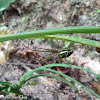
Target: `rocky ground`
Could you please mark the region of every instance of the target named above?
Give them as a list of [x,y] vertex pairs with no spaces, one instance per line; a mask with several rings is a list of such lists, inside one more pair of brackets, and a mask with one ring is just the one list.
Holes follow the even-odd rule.
[[[0,18],[0,25],[5,25],[13,30],[14,33],[22,32],[26,31],[42,29],[47,29],[59,27],[72,26],[83,26],[87,25],[92,26],[92,25],[99,26],[100,24],[100,19],[99,14],[100,16],[100,11],[96,10],[96,8],[100,9],[100,1],[98,0],[46,0],[37,0],[39,1],[33,0],[25,0],[27,1],[21,0],[16,0],[16,2],[12,3],[8,9],[4,11],[2,16]],[[26,96],[26,94],[31,96],[28,96],[29,100],[79,100],[78,96],[72,88],[67,85],[62,86],[64,84],[54,79],[43,77],[35,79],[35,81],[48,81],[48,83],[34,86],[27,86],[22,88],[21,90]],[[9,81],[15,83],[17,82],[24,73],[35,68],[42,66],[38,59],[37,62],[32,60],[32,59],[27,60],[27,57],[18,55],[17,53],[10,53],[9,58],[5,64],[0,66],[0,81]],[[70,56],[72,56],[76,65],[84,67],[89,69],[98,74],[100,74],[100,53],[97,52],[95,48],[85,46],[74,43],[72,43],[73,48],[75,52]],[[52,54],[43,52],[42,53],[40,48],[47,49],[59,49],[58,44],[62,45],[60,47],[64,47],[64,43],[60,41],[56,42],[57,46],[51,45],[55,43],[55,41],[46,40],[46,43],[44,40],[32,39],[19,40],[21,39],[13,41],[14,45],[14,49],[21,51],[24,51],[29,49],[34,50],[36,49],[39,55],[43,56],[41,57],[47,56]],[[80,72],[78,77],[80,82],[89,87],[91,87],[91,82],[96,81],[95,77],[89,74],[90,73],[83,74]],[[76,84],[75,84],[78,88],[80,92],[81,100],[100,100],[94,96],[84,89]],[[100,39],[100,35],[98,34],[90,34],[92,35],[86,34],[81,34],[82,37],[92,39],[94,38],[99,41]],[[76,70],[71,70],[69,73],[70,76],[74,77],[72,73],[76,74]],[[39,49],[34,48],[36,47]],[[72,34],[75,35],[77,34]]]

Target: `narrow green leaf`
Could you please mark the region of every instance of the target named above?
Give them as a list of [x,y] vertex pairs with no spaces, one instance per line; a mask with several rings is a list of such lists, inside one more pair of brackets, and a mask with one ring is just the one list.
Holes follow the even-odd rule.
[[38,38],[42,36],[43,38],[43,36],[52,35],[62,34],[77,33],[100,33],[100,27],[94,26],[72,26],[74,27],[70,26],[72,27],[66,27],[51,29],[40,30],[27,32],[20,33],[9,35],[5,35],[0,37],[0,42],[2,42],[10,40],[20,39],[29,38],[33,38],[34,36],[34,38],[38,37]]
[[95,47],[96,47],[100,48],[100,42],[98,41],[87,39],[82,38],[73,36],[68,36],[54,35],[50,35],[48,36],[34,37],[32,38],[38,38],[51,39],[55,39],[67,41],[73,42],[81,44],[90,46]]
[[[61,75],[67,78],[81,86],[91,93],[99,98],[100,98],[100,95],[99,95],[93,91],[93,90],[88,88],[79,82],[72,78],[64,74],[54,70],[46,68],[44,68],[44,70],[56,73],[57,74]],[[43,69],[42,68],[42,70],[43,70]]]
[[[79,82],[72,78],[64,74],[54,70],[46,68],[47,67],[55,66],[56,67],[70,67],[68,66],[70,65],[62,64],[50,64],[43,66],[39,68],[37,68],[33,70],[28,72],[21,77],[19,83],[18,84],[19,86],[22,85],[23,82],[31,75],[35,72],[40,70],[44,70],[56,73],[57,74],[61,75],[67,78],[76,83],[80,85],[91,93],[100,98],[100,96],[97,94],[92,90],[88,88]],[[91,73],[92,74],[93,74],[100,78],[100,75],[94,73],[88,70],[81,67],[75,66],[75,65],[72,67],[76,68],[84,70]],[[73,66],[70,66],[71,67]]]
[[9,86],[13,83],[7,82],[1,82],[0,80],[0,84],[5,86]]
[[[39,74],[34,76],[33,76],[27,79],[26,82],[33,78],[38,78],[36,77],[44,76],[48,77],[55,78],[58,80],[63,82],[67,84],[73,88],[77,91],[79,90],[70,82],[59,76],[48,74]],[[39,82],[39,84],[40,84],[40,83]]]
[[68,41],[79,43],[84,45],[93,46],[91,47],[96,47],[100,48],[100,42],[99,41],[89,40],[91,39],[86,39],[78,37],[72,36],[65,36],[55,35],[57,36],[52,36],[50,37],[55,37],[57,39],[62,39]]
[[55,63],[57,64],[50,64],[43,66],[40,67],[26,73],[20,78],[20,81],[26,80],[26,78],[27,78],[31,75],[36,71],[39,69],[40,69],[53,66],[58,67],[68,67],[66,68],[71,67],[72,67],[80,69],[88,72],[94,75],[99,78],[100,78],[100,75],[99,75],[88,70],[84,68],[77,66],[73,65],[69,64],[71,65],[67,64],[69,65],[65,64],[61,64]]
[[0,0],[0,12],[6,9],[12,2],[17,1],[15,0]]

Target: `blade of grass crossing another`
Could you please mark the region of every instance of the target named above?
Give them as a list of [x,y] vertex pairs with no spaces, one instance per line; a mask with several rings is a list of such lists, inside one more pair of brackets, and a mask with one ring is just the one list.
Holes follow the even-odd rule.
[[34,38],[48,35],[66,34],[73,33],[100,33],[100,27],[96,26],[71,26],[69,27],[65,27],[59,28],[49,29],[41,30],[26,32],[20,33],[9,35],[5,35],[0,37],[0,42],[2,42],[10,40],[20,39],[31,38],[36,37]]
[[[100,96],[97,94],[92,90],[88,88],[74,79],[64,74],[54,70],[46,68],[47,67],[55,66],[56,67],[70,67],[68,65],[64,64],[48,64],[50,65],[46,65],[41,67],[28,72],[22,76],[18,84],[20,85],[18,86],[22,86],[23,82],[31,75],[35,72],[40,70],[44,70],[56,73],[57,74],[61,75],[67,78],[76,83],[80,85],[91,93],[100,98]],[[100,78],[100,76],[99,76],[96,74],[88,70],[81,67],[75,66],[72,67],[75,68],[76,68],[84,70],[90,73],[95,75]]]
[[93,90],[88,88],[79,82],[72,78],[64,74],[54,70],[46,68],[43,68],[45,69],[41,69],[44,70],[49,71],[63,76],[64,77],[65,77],[76,83],[84,88],[92,94],[98,97],[99,99],[100,97],[100,95],[99,95],[93,91]]
[[82,38],[73,36],[68,36],[54,35],[48,35],[50,36],[46,36],[36,37],[38,38],[51,39],[55,39],[67,41],[73,42],[81,44],[90,46],[95,47],[96,47],[100,48],[100,42],[98,41],[87,39]]
[[50,67],[54,66],[57,67],[68,67],[66,68],[71,67],[83,70],[88,72],[94,75],[98,78],[100,78],[100,75],[96,74],[97,73],[92,72],[87,69],[77,66],[69,64],[68,65],[66,64],[62,64],[58,63],[60,64],[56,63],[57,64],[51,64],[45,65],[35,69],[24,74],[20,79],[20,81],[26,80],[26,78],[27,78],[39,69]]
[[33,78],[38,78],[36,77],[44,76],[54,78],[67,84],[73,88],[76,89],[74,90],[78,92],[78,89],[70,82],[63,78],[59,76],[48,74],[38,74],[40,75],[35,75],[27,79],[26,82]]

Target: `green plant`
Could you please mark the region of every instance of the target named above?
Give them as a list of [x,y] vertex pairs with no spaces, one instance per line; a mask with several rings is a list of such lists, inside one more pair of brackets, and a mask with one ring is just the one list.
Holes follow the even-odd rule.
[[94,26],[74,26],[72,27],[66,27],[60,28],[50,29],[42,30],[34,31],[19,33],[11,35],[5,35],[1,37],[0,38],[0,42],[4,42],[5,41],[18,39],[31,38],[39,38],[52,39],[56,39],[61,40],[74,42],[86,45],[100,48],[100,42],[92,40],[81,38],[73,36],[66,36],[56,35],[59,34],[63,34],[78,33],[100,33],[100,27]]
[[100,13],[100,9],[96,8],[95,7],[96,11],[96,12]]
[[59,76],[47,74],[41,74],[30,76],[33,74],[35,74],[33,73],[40,70],[44,70],[52,72],[67,78],[68,79],[69,79],[74,82],[80,85],[91,93],[100,98],[100,96],[97,94],[92,90],[88,88],[74,79],[70,77],[69,76],[59,72],[52,69],[47,68],[49,67],[53,67],[51,66],[60,67],[68,67],[66,68],[70,67],[80,69],[88,72],[94,75],[98,78],[100,79],[100,75],[94,73],[88,70],[78,66],[73,65],[69,64],[71,65],[63,64],[59,64],[55,63],[57,64],[51,64],[43,66],[40,67],[30,71],[26,73],[22,76],[17,84],[13,84],[9,82],[0,82],[0,83],[2,86],[1,88],[0,86],[0,91],[4,91],[3,90],[7,92],[8,95],[10,92],[17,94],[15,95],[22,95],[21,91],[20,93],[20,88],[26,83],[26,86],[27,85],[36,85],[41,83],[43,82],[35,82],[27,83],[26,82],[30,80],[31,79],[36,78],[42,76],[51,77],[52,78],[56,78],[56,79],[61,81],[65,83],[74,88],[77,93],[78,91],[78,90],[75,86],[75,85],[70,82]]
[[21,22],[24,22],[28,20],[28,15],[23,15],[22,20],[21,18]]
[[[67,41],[74,42],[90,46],[95,47],[96,47],[100,48],[100,42],[98,41],[91,40],[78,37],[70,36],[65,36],[57,35],[58,34],[78,33],[100,33],[100,27],[92,26],[76,26],[74,27],[65,27],[61,28],[51,29],[42,30],[34,31],[19,33],[11,35],[5,35],[0,37],[0,42],[4,42],[5,41],[17,39],[32,38],[40,38],[51,39],[55,39]],[[82,68],[81,67],[69,64],[68,65],[66,64],[48,64],[50,65],[46,65],[28,72],[22,76],[17,84],[13,84],[8,82],[0,82],[0,83],[2,86],[0,87],[0,91],[1,91],[5,90],[7,93],[8,95],[10,92],[21,95],[22,93],[20,92],[20,88],[28,81],[33,78],[35,78],[41,76],[45,76],[55,78],[63,82],[64,82],[75,89],[78,93],[78,89],[70,82],[59,76],[51,75],[47,74],[43,74],[35,75],[31,76],[33,73],[39,70],[44,70],[52,72],[63,76],[80,85],[87,90],[96,96],[100,98],[100,95],[97,94],[92,90],[88,88],[74,79],[62,73],[56,71],[52,69],[46,68],[49,67],[53,66],[58,67],[68,67],[72,66],[71,67],[79,69],[84,70],[94,75],[99,79],[100,79],[100,75],[94,73],[86,69]],[[34,83],[26,84],[27,85],[37,84],[41,82],[36,83],[32,82]]]
[[8,9],[8,6],[13,2],[17,0],[0,0],[0,12],[4,11],[7,7]]

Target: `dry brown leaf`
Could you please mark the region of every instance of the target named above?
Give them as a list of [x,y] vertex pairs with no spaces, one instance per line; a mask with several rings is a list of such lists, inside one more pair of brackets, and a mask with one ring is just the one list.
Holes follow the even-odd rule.
[[0,51],[0,63],[1,65],[5,63],[8,57],[8,56],[6,52]]
[[27,53],[30,53],[34,55],[34,57],[38,58],[39,57],[41,56],[34,50],[29,49],[28,48]]
[[96,93],[100,94],[100,81],[93,81],[91,84],[92,88],[96,91]]
[[29,49],[27,50],[22,50],[24,51],[17,50],[13,50],[12,53],[16,53],[16,52],[27,59],[28,60],[32,58],[28,55],[31,54],[31,56],[34,56],[34,58],[37,58],[41,56],[34,50]]
[[83,62],[79,65],[83,66],[87,63],[85,62]]
[[27,53],[26,51],[22,51],[18,50],[17,53],[22,56],[26,58],[28,59],[26,60],[29,60],[29,56],[28,58]]
[[82,100],[88,100],[86,98],[82,98]]
[[[9,53],[10,53],[13,48],[13,46],[12,41],[7,41],[5,42],[0,42],[0,65],[4,64],[7,60],[8,58]],[[11,29],[5,30],[2,28],[0,28],[0,36],[11,34],[13,34],[12,30]]]
[[79,69],[79,74],[84,75],[85,75],[85,72],[84,71]]

